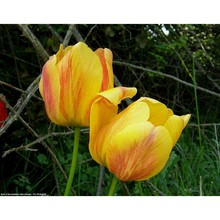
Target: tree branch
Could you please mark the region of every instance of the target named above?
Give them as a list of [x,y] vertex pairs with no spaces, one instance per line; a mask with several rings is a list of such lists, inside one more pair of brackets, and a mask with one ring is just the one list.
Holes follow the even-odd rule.
[[24,109],[31,98],[38,89],[38,85],[40,77],[41,76],[38,76],[27,89],[24,95],[24,93],[23,93],[20,98],[17,102],[13,109],[13,110],[17,113],[13,115],[10,113],[4,124],[5,125],[0,128],[0,136],[7,130],[12,123],[16,120],[18,115],[20,115],[23,110]]
[[23,33],[30,41],[40,56],[43,60],[45,62],[49,59],[49,55],[40,42],[32,32],[29,28],[28,25],[24,24],[18,24],[19,28],[21,29]]
[[[2,158],[6,157],[9,153],[16,152],[22,150],[32,150],[29,148],[35,145],[35,144],[42,143],[42,141],[51,137],[62,136],[66,136],[74,134],[74,131],[70,131],[68,132],[55,132],[49,133],[43,136],[39,136],[36,140],[28,144],[23,146],[23,145],[19,147],[8,149],[10,150],[4,151]],[[83,133],[86,133],[90,130],[88,129],[81,129],[80,131]]]
[[[0,84],[8,87],[22,93],[28,94],[28,92],[19,88],[16,87],[12,85],[0,80]],[[33,95],[33,97],[41,101],[42,101],[42,98],[39,97],[35,95]]]
[[153,188],[158,194],[162,196],[167,196],[153,184],[149,181],[151,180],[147,180],[145,181],[144,181],[147,186]]
[[67,47],[72,36],[73,34],[75,38],[78,42],[83,41],[84,41],[81,35],[78,30],[74,24],[71,24],[69,27],[69,28],[63,41],[63,45],[65,49],[66,45]]
[[[13,107],[10,106],[8,102],[1,97],[0,98],[1,100],[6,103],[6,104],[9,109],[14,115],[17,119],[19,119],[22,123],[32,134],[33,135],[38,138],[40,138],[40,137],[28,124],[21,116],[14,111]],[[55,162],[59,168],[63,175],[65,179],[66,180],[67,180],[67,176],[61,165],[58,160],[56,156],[47,144],[42,140],[40,140],[40,142],[46,149],[50,154],[52,158]],[[17,150],[16,148],[14,149],[10,149],[9,152],[10,153]],[[5,156],[5,152],[4,155],[1,157],[5,157],[7,154]],[[4,125],[3,126],[4,128]]]
[[100,169],[99,178],[98,185],[97,189],[96,196],[100,196],[102,192],[102,190],[104,178],[105,167],[100,165]]
[[53,35],[53,37],[54,35],[61,44],[63,42],[63,38],[61,37],[57,31],[55,31],[53,27],[49,24],[46,25],[49,30],[50,30]]
[[[147,71],[145,72],[150,72],[155,74],[158,75],[168,78],[169,78],[178,82],[184,85],[189,87],[194,88],[194,85],[190,83],[184,81],[174,76],[168,74],[153,70],[143,67],[128,63],[124,62],[117,61],[113,61],[114,64],[122,66],[126,66],[137,69]],[[220,94],[204,88],[199,86],[196,86],[197,90],[199,90],[206,93],[210,94],[219,98],[220,98]]]

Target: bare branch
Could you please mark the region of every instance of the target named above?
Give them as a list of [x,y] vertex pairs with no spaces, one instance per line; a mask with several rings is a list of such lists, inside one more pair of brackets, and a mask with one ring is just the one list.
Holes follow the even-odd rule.
[[132,196],[131,195],[128,188],[126,184],[126,182],[121,182],[123,181],[120,182],[122,186],[125,190],[128,196]]
[[[39,138],[39,136],[28,124],[16,111],[14,111],[13,107],[10,106],[8,102],[1,97],[0,98],[1,100],[6,103],[7,106],[12,113],[15,118],[19,119],[22,123],[35,137]],[[63,175],[65,179],[66,180],[67,180],[67,176],[61,165],[58,160],[56,156],[50,148],[44,141],[40,141],[41,143],[46,149],[50,154],[52,158],[55,162],[59,168]],[[12,149],[11,150],[10,148],[9,153],[13,151],[16,151]],[[4,153],[3,157],[7,155],[7,154],[5,155]],[[4,123],[3,126],[4,128]]]
[[44,48],[40,42],[32,32],[29,28],[28,25],[24,24],[20,24],[17,26],[19,26],[23,33],[30,41],[31,42],[38,53],[45,63],[49,58],[49,55]]
[[85,38],[84,42],[88,41],[87,40],[87,39],[93,30],[94,29],[97,27],[97,24],[93,26],[90,30]]
[[[41,143],[46,139],[51,138],[49,137],[64,136],[73,135],[74,133],[74,131],[71,131],[67,132],[55,132],[49,133],[43,136],[39,136],[39,138],[32,142],[28,144],[23,146],[23,145],[19,147],[13,148],[4,152],[2,157],[6,157],[9,153],[16,152],[22,150],[30,150],[30,147],[34,146],[36,144]],[[81,133],[86,133],[90,130],[88,129],[80,129]]]
[[[0,80],[0,84],[4,85],[19,92],[23,93],[28,94],[28,92],[14,86],[5,82]],[[35,95],[33,95],[33,97],[41,101],[42,101],[42,98],[39,97]]]
[[[10,114],[3,126],[0,129],[0,136],[7,130],[12,123],[16,120],[16,116],[17,115],[20,115],[23,110],[29,101],[38,89],[39,85],[39,81],[41,76],[40,74],[31,84],[27,89],[24,95],[23,93],[22,95],[14,107],[14,111],[16,111],[16,114],[11,116]],[[49,56],[49,55],[43,47],[39,41],[29,28],[28,25],[20,24],[22,25],[19,25],[20,28],[24,34],[30,41],[33,45],[36,50],[40,56],[44,61],[45,62],[48,60]]]
[[104,178],[105,167],[100,165],[100,169],[99,178],[98,185],[97,189],[96,196],[100,196],[102,192],[102,190]]
[[65,49],[66,46],[68,46],[70,40],[72,35],[74,35],[75,39],[79,42],[84,40],[83,39],[81,35],[78,30],[74,24],[71,24],[69,27],[69,28],[63,41],[63,45]]
[[[124,62],[117,61],[113,61],[114,64],[122,66],[126,66],[137,69],[147,71],[145,72],[150,72],[155,74],[158,75],[168,78],[169,78],[178,82],[184,85],[189,87],[194,88],[194,85],[185,81],[182,80],[174,76],[168,74],[153,70],[143,67],[128,63]],[[204,88],[199,86],[196,86],[197,90],[199,90],[206,93],[210,94],[219,98],[220,98],[220,94]]]
[[13,109],[13,110],[17,113],[13,115],[10,113],[4,124],[5,125],[0,128],[0,136],[7,130],[12,123],[16,120],[18,115],[20,115],[23,110],[24,109],[31,98],[37,90],[38,89],[38,85],[40,77],[39,75],[32,83],[28,88],[26,91],[26,94],[22,94],[21,98],[19,99]]
[[163,192],[158,189],[155,185],[150,182],[150,180],[145,180],[147,181],[144,181],[147,186],[153,188],[158,194],[162,196],[166,196]]
[[[199,126],[205,127],[212,126],[220,126],[220,123],[203,123],[205,124],[200,124]],[[188,127],[198,127],[198,125],[198,124],[191,123],[186,126]]]
[[53,27],[49,24],[46,25],[49,30],[50,30],[54,37],[55,36],[61,44],[63,42],[63,38],[59,35],[59,33],[55,31]]

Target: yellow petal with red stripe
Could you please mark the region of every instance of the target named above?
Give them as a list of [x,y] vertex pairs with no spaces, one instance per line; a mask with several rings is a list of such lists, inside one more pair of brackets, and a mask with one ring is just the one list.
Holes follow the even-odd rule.
[[[113,92],[111,91],[106,91],[97,99],[97,103],[92,106],[91,116],[95,119],[95,115],[100,117],[97,121],[91,120],[92,121],[90,133],[90,143],[89,147],[92,157],[100,164],[107,167],[116,177],[123,181],[128,181],[135,180],[139,181],[148,179],[157,174],[163,169],[169,157],[172,148],[178,139],[183,129],[189,121],[190,115],[180,116],[174,115],[172,111],[163,104],[153,99],[143,97],[133,103],[117,115],[117,106],[121,100],[120,96],[123,96],[121,91],[118,89]],[[97,114],[92,114],[96,112]]]
[[108,48],[102,49],[104,48],[100,48],[95,51],[95,52],[98,56],[100,60],[102,66],[103,72],[103,76],[102,87],[101,91],[104,91],[110,88],[113,88],[114,85],[113,84],[114,79],[113,78],[112,58],[112,54],[111,50],[107,49]]
[[45,103],[47,113],[50,119],[55,123],[61,125],[89,126],[90,114],[90,109],[96,95],[104,89],[109,89],[113,87],[113,75],[112,68],[110,64],[112,57],[111,51],[107,49],[100,49],[98,53],[92,51],[84,42],[80,42],[75,45],[67,47],[63,50],[62,45],[57,54],[51,57],[48,62],[44,65],[39,87],[40,91]]
[[117,176],[120,180],[124,181],[139,180],[145,180],[155,175],[161,171],[165,165],[169,157],[172,147],[172,140],[169,134],[166,129],[161,126],[155,127],[149,122],[140,122],[142,123],[137,123],[127,126],[120,132],[115,131],[111,136],[112,137],[108,141],[107,147],[105,152],[102,156],[103,161],[105,161],[108,168],[110,172]]
[[99,150],[100,150],[99,145],[96,145],[97,136],[101,128],[105,125],[113,118],[117,115],[118,109],[118,105],[121,101],[122,100],[129,97],[130,98],[134,96],[136,94],[137,90],[136,88],[116,87],[117,88],[110,89],[98,94],[93,104],[92,103],[90,118],[90,141],[89,146],[90,152],[92,156],[98,163],[103,164],[100,160],[100,154]]
[[60,98],[59,100],[60,94],[60,79],[58,69],[57,70],[56,65],[57,59],[55,55],[51,57],[43,67],[42,74],[41,80],[40,78],[39,89],[40,93],[44,100],[47,114],[51,121],[52,121],[57,124],[59,124],[61,120],[61,117],[59,108]]

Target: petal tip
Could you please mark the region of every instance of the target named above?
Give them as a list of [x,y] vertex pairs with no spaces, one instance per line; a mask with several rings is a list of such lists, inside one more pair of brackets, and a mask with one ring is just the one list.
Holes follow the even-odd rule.
[[184,126],[185,128],[188,123],[191,117],[191,114],[185,114],[187,115],[183,115],[182,118],[184,122]]

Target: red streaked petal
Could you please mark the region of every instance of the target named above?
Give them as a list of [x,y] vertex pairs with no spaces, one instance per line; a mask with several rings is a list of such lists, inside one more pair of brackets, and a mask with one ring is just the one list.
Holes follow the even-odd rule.
[[135,95],[137,91],[136,88],[116,87],[117,88],[110,89],[98,94],[97,97],[93,103],[91,108],[90,119],[90,139],[89,146],[90,152],[92,156],[97,162],[101,164],[99,152],[99,147],[101,147],[96,144],[97,137],[101,128],[117,115],[118,108],[118,104],[120,103],[122,99],[129,97],[131,98],[131,97]]
[[113,88],[113,78],[112,61],[112,54],[111,50],[105,48],[105,49],[100,48],[95,51],[95,52],[98,56],[100,60],[102,66],[103,72],[103,77],[101,91],[104,91],[108,89]]
[[107,144],[106,152],[102,154],[103,160],[105,160],[107,166],[112,173],[117,176],[120,180],[124,181],[139,180],[145,180],[155,175],[160,172],[165,165],[169,157],[172,147],[172,141],[170,136],[166,129],[161,126],[155,127],[149,122],[143,122],[142,123],[138,123],[125,127],[119,134],[116,130],[112,137]]

